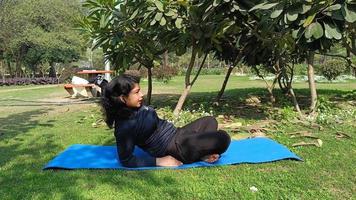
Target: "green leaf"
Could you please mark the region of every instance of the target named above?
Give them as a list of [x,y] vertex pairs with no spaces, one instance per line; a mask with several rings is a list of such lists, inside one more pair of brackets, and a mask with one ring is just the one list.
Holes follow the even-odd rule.
[[175,12],[174,15],[173,14],[172,19],[176,19],[178,16],[177,12],[176,14]]
[[272,12],[270,16],[272,18],[277,18],[279,16],[281,16],[279,15],[283,12],[283,8],[279,9],[277,9]]
[[331,11],[338,10],[342,7],[341,6],[340,4],[335,4],[333,5],[332,5],[326,8],[325,11]]
[[110,19],[109,17],[104,14],[104,15],[101,16],[100,23],[100,28],[105,28],[107,25]]
[[163,15],[161,12],[157,12],[159,13],[156,13],[155,18],[156,21],[160,21]]
[[163,6],[163,5],[159,0],[155,0],[154,2],[159,11],[163,12],[164,11]]
[[271,9],[272,8],[277,5],[279,4],[277,3],[268,3],[270,4],[266,4],[260,7],[260,9],[265,10]]
[[346,21],[350,23],[352,23],[356,21],[356,12],[349,9],[347,5],[348,4],[344,4],[344,6],[342,10]]
[[288,24],[289,22],[287,18],[287,15],[285,13],[284,18],[283,20],[285,24]]
[[152,11],[156,10],[156,7],[148,7],[147,9],[148,11]]
[[337,40],[341,39],[342,36],[339,29],[338,28],[338,27],[333,24],[329,23],[325,23],[324,21],[325,34],[326,38],[332,39],[333,38],[337,39]]
[[152,26],[157,22],[154,18],[151,22],[150,22],[151,27]]
[[303,25],[303,27],[307,27],[308,26],[312,23],[314,19],[316,14],[314,14],[309,16],[308,16]]
[[323,36],[324,32],[323,28],[319,22],[315,22],[309,26],[311,26],[311,31],[314,38],[317,39],[321,38]]
[[235,10],[240,10],[240,7],[236,4],[234,4],[233,7]]
[[300,29],[301,31],[300,27],[299,29],[293,30],[292,33],[292,37],[295,39],[299,38],[299,36],[301,32]]
[[312,27],[310,24],[306,29],[304,35],[306,39],[310,39],[312,36]]
[[258,4],[251,8],[249,11],[250,12],[254,10],[256,10],[260,9],[261,10],[265,10],[270,9],[279,4],[280,3],[269,3],[263,2],[265,3]]
[[312,6],[311,5],[307,5],[303,4],[302,6],[302,10],[301,10],[300,14],[304,14],[310,10]]
[[182,18],[177,18],[175,22],[175,26],[179,29],[182,28]]
[[132,15],[131,15],[129,19],[131,20],[135,18],[137,16],[138,12],[139,9],[136,9]]
[[166,20],[165,17],[162,17],[160,21],[160,25],[163,26],[166,24]]
[[221,2],[221,0],[214,0],[213,5],[214,7],[218,6]]
[[288,11],[287,15],[287,19],[290,21],[295,21],[298,17],[298,13],[289,13]]
[[167,16],[169,16],[169,17],[174,15],[176,13],[171,10],[167,11],[169,12],[163,13]]

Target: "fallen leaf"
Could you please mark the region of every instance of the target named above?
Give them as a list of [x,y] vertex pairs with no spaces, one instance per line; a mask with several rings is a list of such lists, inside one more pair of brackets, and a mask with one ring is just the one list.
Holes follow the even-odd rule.
[[324,144],[323,143],[321,139],[317,139],[317,141],[315,142],[308,142],[310,143],[302,142],[292,144],[293,147],[302,146],[313,146],[320,147]]
[[351,137],[351,136],[345,133],[341,132],[337,132],[335,137],[338,139],[345,138],[350,139]]
[[223,127],[225,128],[237,128],[242,126],[242,123],[240,122],[236,122],[234,123],[228,124]]
[[248,133],[239,133],[237,134],[233,134],[231,137],[232,139],[237,140],[247,139],[251,137],[252,136]]
[[295,138],[304,137],[316,139],[320,139],[317,137],[312,135],[312,133],[307,131],[298,131],[296,132],[288,133],[288,135],[291,135],[290,138]]

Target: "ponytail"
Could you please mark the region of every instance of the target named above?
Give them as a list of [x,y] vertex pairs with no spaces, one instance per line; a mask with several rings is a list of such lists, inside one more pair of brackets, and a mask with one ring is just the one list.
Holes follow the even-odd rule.
[[120,96],[127,96],[134,87],[134,84],[138,84],[140,82],[140,78],[137,76],[126,74],[121,74],[110,81],[104,88],[103,93],[101,99],[101,103],[102,109],[105,119],[105,121],[109,128],[113,128],[116,120],[122,120],[127,119],[133,114],[133,110],[127,107],[125,103],[121,101]]

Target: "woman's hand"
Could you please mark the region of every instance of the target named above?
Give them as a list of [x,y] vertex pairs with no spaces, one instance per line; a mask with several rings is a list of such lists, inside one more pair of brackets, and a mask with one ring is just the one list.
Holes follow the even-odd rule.
[[156,158],[156,164],[157,166],[166,167],[173,167],[182,165],[183,163],[180,161],[171,156],[167,155],[169,156],[162,157],[160,158]]

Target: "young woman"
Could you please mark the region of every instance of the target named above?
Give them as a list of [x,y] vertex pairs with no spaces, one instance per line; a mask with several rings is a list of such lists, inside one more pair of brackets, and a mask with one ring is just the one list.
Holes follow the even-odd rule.
[[[230,137],[225,131],[217,130],[218,124],[215,118],[211,117],[203,117],[181,128],[177,128],[171,123],[165,120],[160,119],[153,108],[143,105],[143,94],[141,93],[139,84],[140,78],[133,75],[123,74],[115,78],[105,87],[102,99],[102,103],[107,125],[111,128],[115,128],[114,135],[115,135],[119,159],[123,166],[128,167],[161,166],[178,166],[182,164],[191,163],[202,160],[210,163],[217,161],[222,153],[226,151],[230,143]],[[133,153],[135,144],[151,155],[151,157],[136,157]]]

